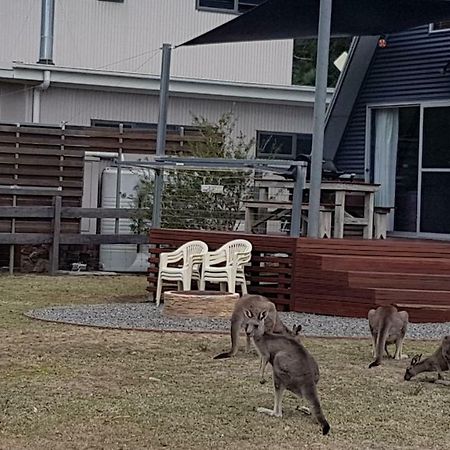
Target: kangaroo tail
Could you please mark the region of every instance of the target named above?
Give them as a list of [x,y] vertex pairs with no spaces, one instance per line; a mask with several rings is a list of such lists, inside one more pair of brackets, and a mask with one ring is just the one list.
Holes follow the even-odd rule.
[[374,361],[370,363],[369,368],[375,367],[380,365],[382,360],[384,350],[386,345],[386,341],[388,336],[389,330],[389,325],[388,321],[384,320],[381,326],[378,331],[377,337],[376,348],[376,357]]
[[231,358],[229,357],[233,356],[231,351],[229,351],[227,352],[221,353],[213,357],[213,359],[222,359]]

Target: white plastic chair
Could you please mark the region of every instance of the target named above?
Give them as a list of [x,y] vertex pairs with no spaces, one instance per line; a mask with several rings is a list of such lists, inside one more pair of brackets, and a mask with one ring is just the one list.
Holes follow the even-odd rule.
[[[160,254],[156,298],[156,305],[159,306],[161,296],[163,280],[172,282],[176,281],[178,285],[178,289],[191,290],[191,280],[195,279],[199,285],[200,281],[200,266],[204,256],[208,251],[208,247],[205,242],[198,240],[194,240],[184,244],[177,249],[171,252],[164,252]],[[174,263],[178,265],[173,266]]]
[[227,292],[235,293],[236,287],[236,283],[240,285],[242,290],[242,294],[247,294],[247,289],[244,268],[245,264],[249,263],[251,259],[252,244],[248,241],[244,239],[236,239],[225,244],[215,251],[211,251],[206,253],[203,260],[200,284],[200,289],[204,291],[206,281],[222,284],[227,283]]

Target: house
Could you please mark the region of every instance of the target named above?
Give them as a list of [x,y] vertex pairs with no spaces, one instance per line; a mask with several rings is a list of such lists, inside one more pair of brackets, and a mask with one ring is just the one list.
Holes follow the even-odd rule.
[[[168,43],[174,46],[202,32],[212,28],[259,4],[260,0],[113,0],[17,0],[3,4],[0,20],[0,122],[12,124],[36,123],[42,125],[103,126],[133,128],[156,128],[158,120],[162,43]],[[207,48],[172,48],[170,92],[167,124],[170,131],[183,130],[192,123],[193,116],[201,116],[213,122],[231,110],[236,121],[235,130],[258,143],[255,156],[268,157],[277,149],[279,158],[294,158],[297,152],[310,151],[314,95],[314,88],[291,85],[293,53],[293,40],[215,46]],[[85,163],[82,207],[96,207],[103,202],[98,180],[102,172],[110,177],[112,173],[103,171],[111,162],[101,152],[91,153]],[[81,232],[95,233],[97,226],[95,219],[82,219]],[[7,176],[0,184],[11,184]],[[122,188],[128,184],[123,177]],[[6,248],[5,261],[9,252]]]
[[[161,67],[161,47],[163,43],[178,44],[193,36],[214,27],[259,4],[262,0],[165,0],[149,2],[145,0],[66,0],[42,0],[42,8],[54,4],[54,36],[48,38],[50,56],[40,53],[41,3],[36,0],[18,0],[4,4],[0,21],[0,121],[5,122],[57,124],[64,122],[77,125],[116,125],[121,122],[129,127],[156,126],[158,120],[159,82]],[[236,130],[260,142],[259,148],[267,149],[266,140],[270,137],[282,151],[282,157],[294,157],[297,144],[310,146],[314,88],[291,86],[293,40],[213,46],[206,48],[174,48],[172,55],[168,125],[174,127],[191,125],[193,115],[203,116],[214,122],[225,112],[232,111],[237,120]]]
[[396,236],[449,239],[450,233],[450,117],[450,22],[441,22],[382,37],[362,37],[354,39],[347,63],[328,112],[328,119],[325,138],[324,157],[333,161],[340,169],[355,173],[369,181],[380,183],[381,187],[375,202],[380,206],[394,207],[390,220],[390,228]]

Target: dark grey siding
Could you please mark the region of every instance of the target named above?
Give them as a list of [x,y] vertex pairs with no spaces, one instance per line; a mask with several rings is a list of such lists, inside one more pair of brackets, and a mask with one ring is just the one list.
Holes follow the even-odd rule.
[[373,59],[361,88],[335,158],[336,165],[344,170],[363,174],[364,168],[366,117],[366,105],[374,103],[416,102],[427,100],[450,100],[450,73],[444,74],[442,69],[450,60],[450,31],[445,31],[429,33],[429,26],[424,26],[405,32],[387,36],[387,48],[376,48]]

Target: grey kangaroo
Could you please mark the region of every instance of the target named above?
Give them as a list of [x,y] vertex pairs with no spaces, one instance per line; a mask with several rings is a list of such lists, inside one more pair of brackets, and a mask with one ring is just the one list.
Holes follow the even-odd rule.
[[438,379],[442,379],[441,372],[450,370],[450,335],[448,335],[443,338],[441,343],[437,350],[429,357],[421,361],[422,354],[416,355],[411,361],[410,365],[406,370],[404,377],[404,380],[408,381],[420,373],[425,372],[432,372],[436,371],[438,374]]
[[[242,296],[236,303],[231,318],[231,350],[217,355],[213,359],[222,359],[232,357],[236,355],[238,351],[238,343],[240,330],[245,327],[249,319],[253,317],[257,317],[260,312],[266,311],[267,315],[265,329],[276,334],[282,334],[288,336],[297,336],[301,329],[301,325],[294,326],[293,330],[289,330],[283,323],[279,317],[275,305],[265,297],[258,295],[249,294]],[[261,357],[260,368],[260,382],[265,383],[264,375],[265,369],[268,361]],[[251,339],[247,334],[246,349],[247,353],[250,349]]]
[[373,341],[373,355],[376,359],[368,366],[371,368],[381,364],[384,350],[389,355],[387,347],[388,344],[396,343],[395,359],[400,359],[402,356],[402,348],[404,339],[406,332],[409,319],[408,313],[404,311],[399,312],[395,306],[381,306],[376,309],[371,309],[368,314],[369,325]]
[[250,311],[246,310],[247,319],[245,329],[247,336],[252,337],[262,358],[270,362],[273,369],[274,393],[274,410],[258,407],[256,411],[278,417],[282,417],[282,396],[285,388],[300,397],[305,397],[310,403],[312,407],[312,413],[321,426],[323,435],[328,434],[330,427],[323,413],[317,391],[316,385],[319,380],[319,368],[313,357],[298,340],[286,336],[273,334],[266,331],[265,322],[269,315],[268,311],[262,311],[255,315]]

